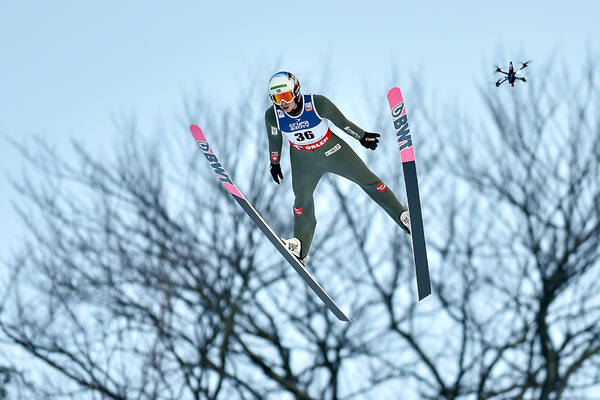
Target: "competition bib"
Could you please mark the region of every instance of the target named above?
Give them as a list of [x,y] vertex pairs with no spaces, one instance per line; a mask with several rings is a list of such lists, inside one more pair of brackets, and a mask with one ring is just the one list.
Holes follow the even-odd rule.
[[328,141],[332,133],[329,129],[327,122],[319,116],[314,107],[312,95],[304,95],[304,105],[303,109],[299,115],[295,117],[289,115],[279,108],[275,106],[275,112],[279,129],[288,140],[293,147],[299,150],[313,150],[320,147]]

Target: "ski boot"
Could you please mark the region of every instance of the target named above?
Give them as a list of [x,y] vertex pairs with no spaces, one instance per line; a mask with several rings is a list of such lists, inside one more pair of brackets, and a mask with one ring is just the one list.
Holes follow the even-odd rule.
[[410,216],[408,210],[404,210],[400,215],[400,218],[401,226],[409,235],[411,234],[410,229]]
[[298,260],[304,265],[306,266],[306,262],[308,261],[309,257],[307,254],[304,258],[300,258],[301,247],[301,243],[299,239],[295,238],[291,238],[289,239],[281,239],[284,244],[284,245],[291,253],[295,255]]

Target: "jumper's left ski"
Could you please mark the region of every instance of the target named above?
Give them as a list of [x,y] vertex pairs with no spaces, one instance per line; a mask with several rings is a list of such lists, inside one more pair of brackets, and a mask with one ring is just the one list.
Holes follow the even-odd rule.
[[317,295],[339,320],[351,322],[349,318],[335,303],[318,283],[312,275],[306,268],[284,245],[280,238],[259,214],[245,197],[241,193],[229,175],[225,170],[209,145],[201,129],[196,125],[191,124],[190,129],[200,149],[211,166],[219,179],[231,195],[247,214],[256,224],[276,248]]
[[400,151],[406,190],[411,229],[411,238],[417,285],[419,301],[431,294],[431,287],[426,248],[420,199],[413,144],[402,94],[399,88],[395,87],[388,91],[388,100],[391,111],[398,144]]

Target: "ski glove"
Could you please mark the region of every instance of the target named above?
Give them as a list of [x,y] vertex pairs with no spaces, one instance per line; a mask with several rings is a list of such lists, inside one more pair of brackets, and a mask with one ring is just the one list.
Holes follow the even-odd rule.
[[364,135],[360,140],[361,145],[369,149],[374,150],[375,150],[379,142],[379,140],[380,134],[367,132],[366,133],[366,130]]
[[283,179],[281,168],[279,163],[271,163],[270,166],[270,172],[272,176],[274,181],[278,184],[280,183],[280,179]]

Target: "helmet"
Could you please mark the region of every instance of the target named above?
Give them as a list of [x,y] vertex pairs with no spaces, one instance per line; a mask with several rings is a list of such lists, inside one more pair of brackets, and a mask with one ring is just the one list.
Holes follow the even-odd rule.
[[273,75],[270,80],[268,85],[269,95],[273,103],[279,105],[284,101],[287,103],[301,96],[300,89],[300,85],[298,79],[290,72],[281,71]]

